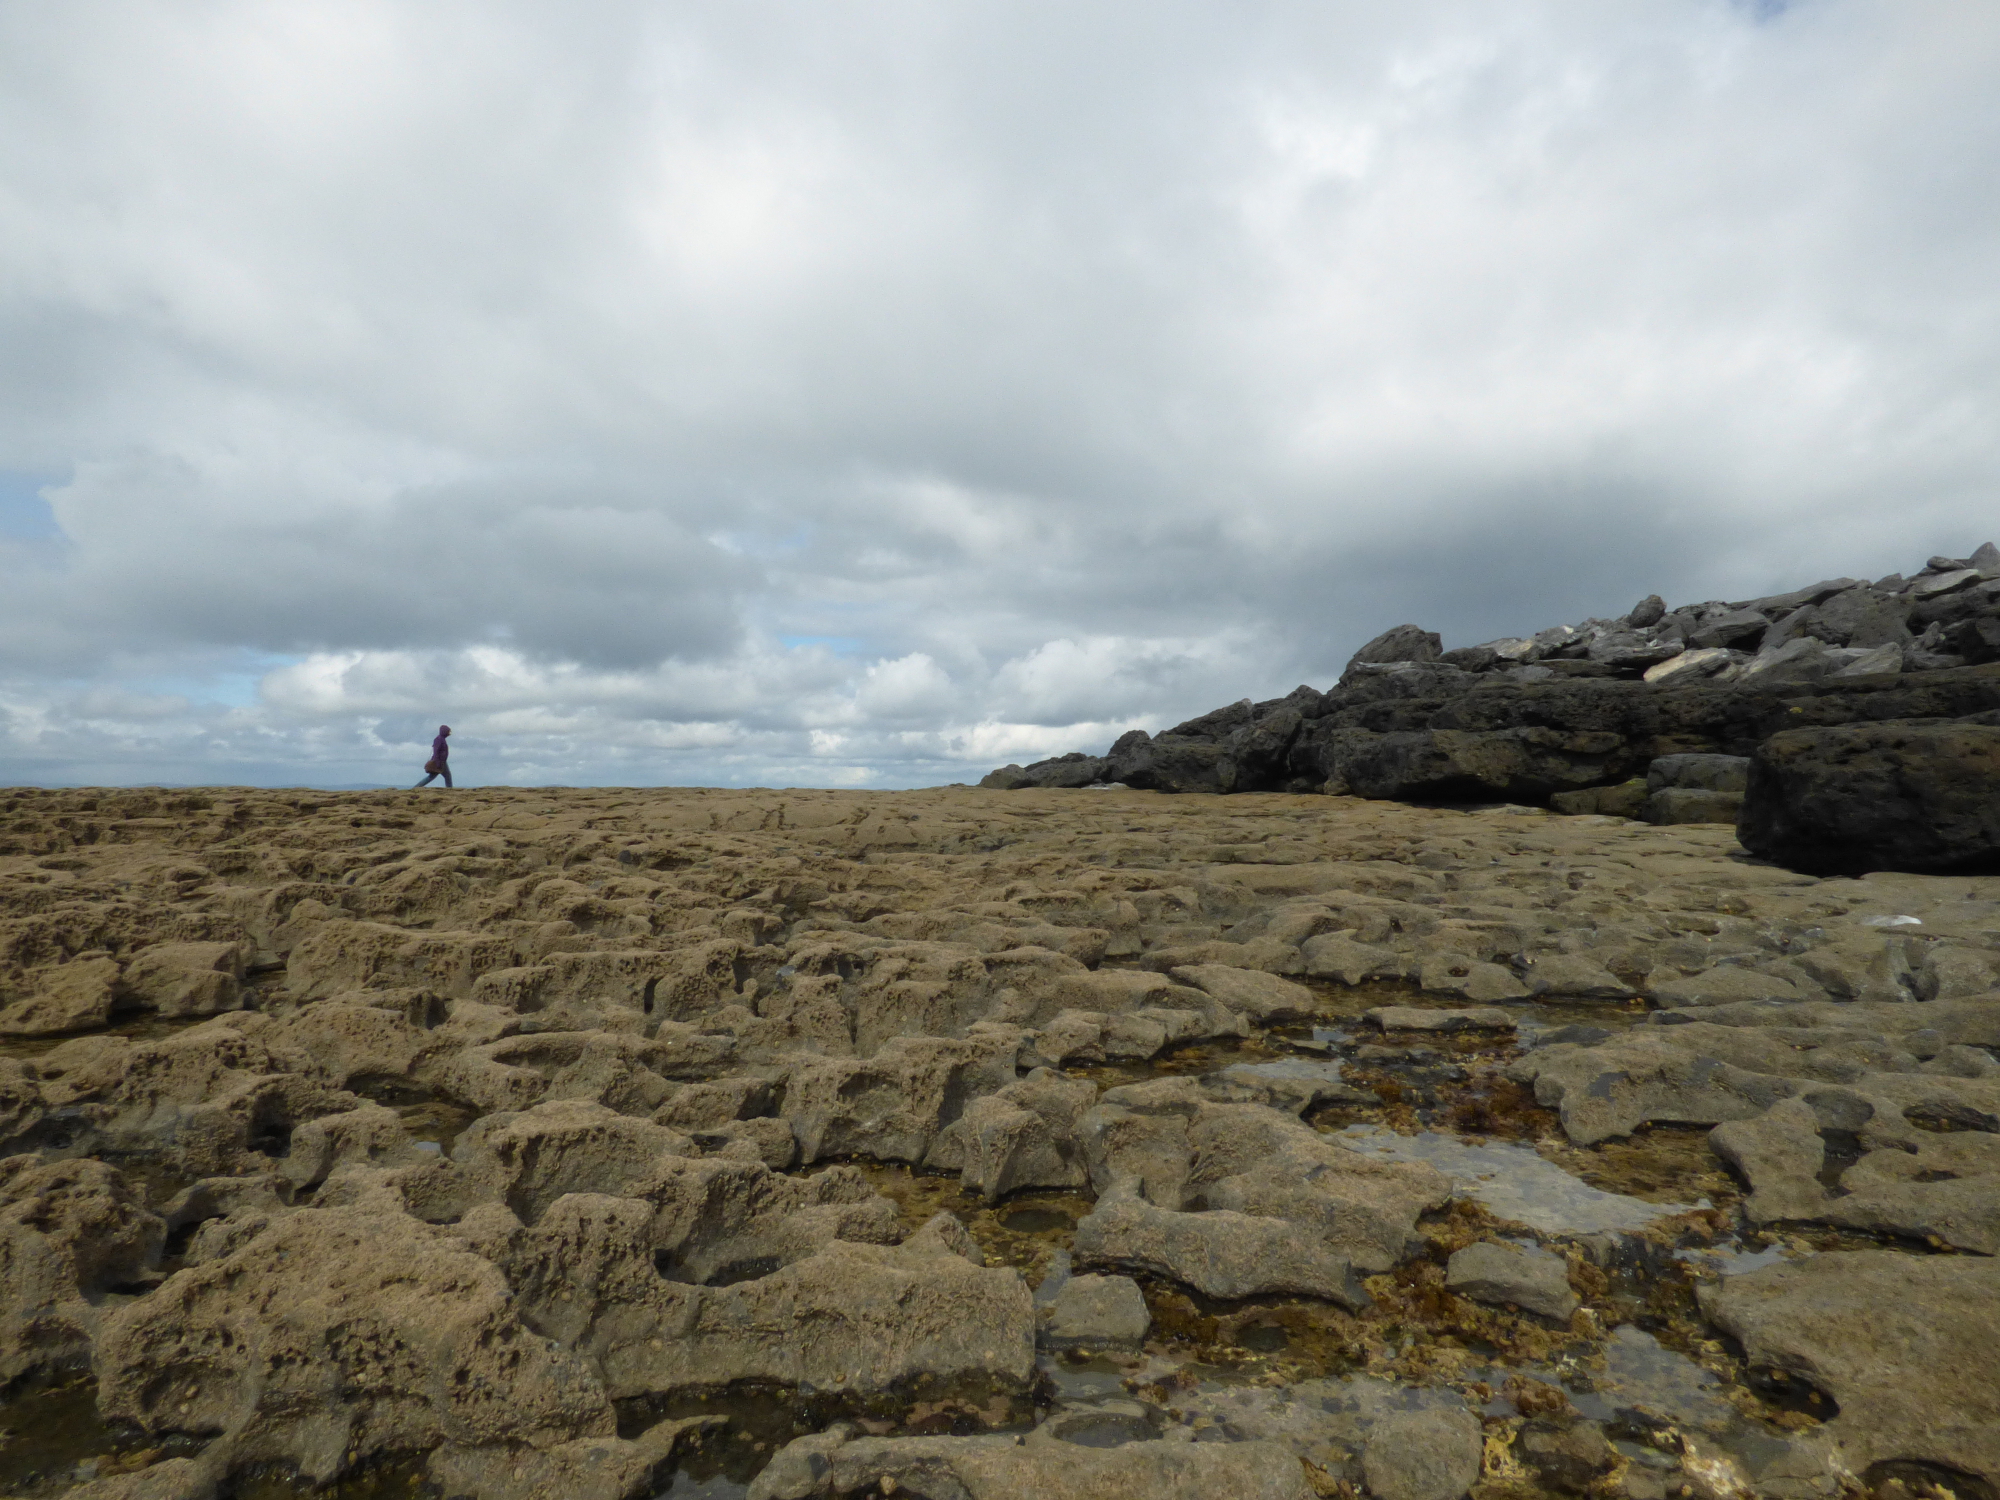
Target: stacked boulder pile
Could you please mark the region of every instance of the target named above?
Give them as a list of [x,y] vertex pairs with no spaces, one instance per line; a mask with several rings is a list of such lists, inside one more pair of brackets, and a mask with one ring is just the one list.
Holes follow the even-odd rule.
[[1804,870],[1974,870],[2000,864],[2000,817],[1993,814],[2000,773],[2000,548],[1989,541],[1965,558],[1933,557],[1915,576],[1832,580],[1769,597],[1668,607],[1651,595],[1626,614],[1445,651],[1438,634],[1405,623],[1364,644],[1329,691],[1302,685],[1283,698],[1232,703],[1155,735],[1130,730],[1101,755],[1074,753],[990,773],[980,786],[1001,789],[1119,786],[1167,792],[1319,792],[1421,802],[1515,802],[1660,822],[1741,822],[1746,846]]

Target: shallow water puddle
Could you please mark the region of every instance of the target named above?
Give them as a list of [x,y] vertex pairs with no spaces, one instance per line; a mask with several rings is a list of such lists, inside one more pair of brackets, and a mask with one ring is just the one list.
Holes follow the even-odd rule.
[[1498,1218],[1524,1224],[1542,1234],[1561,1235],[1637,1231],[1662,1218],[1709,1206],[1706,1202],[1690,1204],[1648,1202],[1635,1197],[1602,1191],[1544,1158],[1532,1146],[1508,1141],[1473,1142],[1431,1131],[1404,1136],[1373,1125],[1356,1124],[1335,1133],[1335,1140],[1363,1154],[1391,1160],[1424,1162],[1445,1173],[1462,1193],[1480,1203]]
[[86,1378],[32,1387],[0,1403],[0,1492],[11,1497],[54,1496],[93,1479],[143,1468],[161,1459],[198,1453],[205,1444],[189,1439],[154,1440],[134,1428],[106,1424],[97,1413],[95,1381]]

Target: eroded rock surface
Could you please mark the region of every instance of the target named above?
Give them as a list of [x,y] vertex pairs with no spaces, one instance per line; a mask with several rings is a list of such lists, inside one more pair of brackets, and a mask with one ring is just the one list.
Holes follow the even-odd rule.
[[[711,1461],[773,1495],[952,1485],[959,1494],[1391,1494],[1505,1482],[1661,1500],[1666,1488],[1833,1500],[1841,1470],[1995,1478],[1984,1407],[1810,1310],[1855,1283],[1898,1298],[1899,1340],[1961,1361],[2000,1231],[2000,882],[1975,876],[1822,878],[1748,860],[1729,827],[1269,794],[1221,798],[1060,789],[912,792],[8,793],[0,834],[0,1374],[13,1412],[88,1377],[107,1446],[33,1492],[204,1500],[253,1472],[322,1484],[374,1468],[474,1496],[644,1496]],[[1387,1434],[1423,1418],[1450,1462],[1397,1464]],[[807,1423],[750,1442],[746,1391]]]

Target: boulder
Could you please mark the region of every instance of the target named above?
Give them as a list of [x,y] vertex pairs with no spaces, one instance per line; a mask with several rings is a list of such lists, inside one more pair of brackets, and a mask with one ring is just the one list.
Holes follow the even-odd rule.
[[1441,639],[1437,633],[1426,631],[1414,624],[1405,624],[1391,628],[1364,644],[1350,659],[1347,665],[1348,671],[1361,664],[1436,661],[1441,654]]
[[1368,1491],[1377,1500],[1459,1500],[1479,1478],[1484,1445],[1480,1421],[1469,1410],[1434,1408],[1420,1411],[1391,1412],[1377,1421],[1363,1449],[1362,1462]]
[[1864,586],[1841,591],[1816,606],[1798,629],[1832,645],[1870,648],[1888,644],[1906,645],[1912,637],[1907,625],[1908,603]]
[[1739,658],[1726,647],[1709,647],[1686,650],[1648,669],[1642,679],[1649,684],[1689,680],[1715,676],[1736,664]]
[[1657,624],[1666,614],[1666,606],[1663,599],[1658,594],[1650,594],[1641,600],[1625,617],[1626,623],[1633,627],[1642,629]]
[[1227,750],[1218,741],[1188,738],[1168,733],[1153,738],[1135,729],[1119,739],[1110,751],[1102,780],[1120,782],[1134,789],[1170,792],[1212,792],[1221,790],[1221,765]]
[[1848,874],[1887,869],[1932,873],[1977,872],[2000,868],[2000,728],[1983,724],[1888,723],[1785,731],[1775,735],[1756,749],[1739,825],[1739,838],[1750,852],[1795,869],[1820,874]]
[[1110,759],[1073,752],[1020,767],[1012,765],[990,774],[978,784],[983,788],[1010,790],[1040,788],[1047,789],[1073,789],[1103,781],[1111,764]]

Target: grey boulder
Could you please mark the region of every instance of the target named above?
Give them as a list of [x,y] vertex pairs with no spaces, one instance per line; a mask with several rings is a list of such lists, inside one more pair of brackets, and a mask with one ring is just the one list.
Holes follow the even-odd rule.
[[1447,1289],[1476,1301],[1497,1305],[1509,1304],[1544,1317],[1565,1322],[1580,1303],[1569,1285],[1567,1264],[1562,1258],[1540,1248],[1480,1242],[1452,1254],[1447,1267]]
[[2000,727],[1981,724],[1888,723],[1783,731],[1756,748],[1738,827],[1742,844],[1753,853],[1794,869],[1817,874],[1850,874],[1886,869],[1933,873],[1969,873],[2000,868]]

